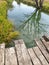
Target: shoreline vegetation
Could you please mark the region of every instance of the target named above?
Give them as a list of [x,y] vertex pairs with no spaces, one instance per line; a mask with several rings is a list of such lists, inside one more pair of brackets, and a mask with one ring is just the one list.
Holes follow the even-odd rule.
[[[41,11],[46,12],[44,13],[49,13],[49,0],[44,0],[43,5],[43,7]],[[23,0],[22,2],[31,6],[37,7],[36,6],[35,1],[33,0]]]
[[0,1],[0,44],[4,42],[6,43],[6,45],[12,41],[10,40],[16,39],[14,38],[18,38],[19,34],[19,32],[14,30],[14,26],[13,25],[7,18],[7,7],[8,3],[4,0],[5,1],[1,0]]
[[[36,7],[36,5],[35,0],[14,0],[16,1],[17,1],[19,5],[20,3],[21,2],[28,5]],[[49,13],[49,0],[44,0],[42,10],[40,10],[46,13]],[[12,1],[14,1],[12,0],[10,0]]]
[[[32,6],[36,7],[36,5],[35,0],[14,0],[17,1],[18,4],[22,3],[21,2],[30,6]],[[49,14],[49,0],[44,0],[42,9],[41,10],[41,11],[46,13]],[[10,6],[13,0],[6,0],[9,6]]]
[[[18,4],[21,2],[28,5],[36,7],[36,5],[35,0],[14,0],[18,2]],[[49,0],[44,0],[43,4],[42,11],[46,13],[49,13]],[[6,1],[8,4],[9,6],[11,4],[13,0],[0,0],[0,3],[2,1]]]

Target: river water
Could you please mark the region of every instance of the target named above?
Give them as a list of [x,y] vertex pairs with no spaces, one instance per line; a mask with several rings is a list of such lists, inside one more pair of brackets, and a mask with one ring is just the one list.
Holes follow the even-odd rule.
[[44,35],[46,34],[49,35],[49,15],[45,13],[40,11],[41,10],[38,10],[35,8],[31,6],[29,6],[25,4],[21,3],[19,4],[15,1],[13,1],[11,5],[12,5],[12,8],[9,8],[7,14],[8,21],[9,19],[13,24],[15,26],[15,30],[18,30],[20,33],[20,38],[23,39],[27,47],[31,47],[35,46],[34,38],[35,39],[36,38],[40,38]]

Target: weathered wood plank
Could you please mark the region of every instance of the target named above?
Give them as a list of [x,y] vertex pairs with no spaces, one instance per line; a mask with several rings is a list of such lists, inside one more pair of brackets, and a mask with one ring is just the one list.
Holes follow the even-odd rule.
[[42,64],[43,65],[49,65],[45,58],[42,54],[38,47],[34,47],[33,49],[35,53],[40,60]]
[[41,39],[47,50],[49,53],[49,43],[48,43],[43,39],[45,38],[41,38]]
[[20,45],[18,41],[15,41],[15,46],[18,59],[19,65],[25,65],[24,62],[24,60],[22,56],[21,45],[21,43]]
[[36,39],[35,41],[39,48],[42,53],[45,57],[49,64],[49,55],[47,51],[46,50],[46,49],[40,40]]
[[0,65],[4,65],[4,54],[5,48],[5,44],[3,43],[4,44],[0,44]]
[[34,65],[43,65],[41,63],[35,54],[32,48],[28,49],[29,54]]
[[17,58],[15,52],[14,47],[10,47],[12,48],[7,48],[5,51],[5,65],[17,65]]
[[42,37],[47,41],[49,41],[49,36],[45,35],[43,36]]
[[32,63],[30,59],[30,57],[27,51],[27,49],[23,41],[24,40],[18,40],[20,41],[15,41],[15,46],[18,58],[19,65],[32,65]]

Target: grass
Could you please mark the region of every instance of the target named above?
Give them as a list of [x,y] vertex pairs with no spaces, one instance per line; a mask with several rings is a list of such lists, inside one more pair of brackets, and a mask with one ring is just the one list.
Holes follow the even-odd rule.
[[12,22],[11,24],[9,20],[7,20],[7,5],[8,5],[6,1],[0,1],[0,43],[6,42],[5,43],[11,42],[11,40],[17,38],[19,36],[19,32],[18,31],[14,31],[14,28]]

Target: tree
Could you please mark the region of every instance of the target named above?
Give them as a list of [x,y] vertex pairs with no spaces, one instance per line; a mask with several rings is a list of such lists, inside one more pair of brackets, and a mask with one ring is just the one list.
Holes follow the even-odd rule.
[[38,0],[35,0],[36,4],[36,7],[38,7]]
[[44,0],[40,0],[39,2],[40,8],[42,8]]
[[36,4],[37,9],[38,8],[42,8],[44,0],[35,0]]

